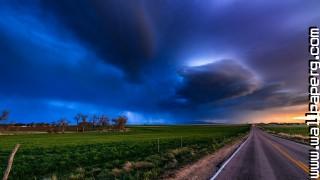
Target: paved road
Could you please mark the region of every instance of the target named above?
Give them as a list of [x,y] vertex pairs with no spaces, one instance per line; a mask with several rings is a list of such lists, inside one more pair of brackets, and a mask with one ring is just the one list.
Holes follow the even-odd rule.
[[253,126],[249,136],[249,137],[239,150],[234,156],[226,165],[216,177],[217,180],[272,180],[299,180],[308,179],[308,159],[309,147],[298,143],[273,136]]

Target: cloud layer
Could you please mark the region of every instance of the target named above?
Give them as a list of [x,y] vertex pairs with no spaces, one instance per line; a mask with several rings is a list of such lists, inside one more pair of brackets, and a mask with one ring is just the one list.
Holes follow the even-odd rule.
[[0,2],[0,79],[3,85],[0,90],[0,108],[12,110],[12,121],[52,121],[63,115],[72,120],[72,115],[80,111],[87,113],[107,113],[113,116],[120,114],[130,115],[133,123],[152,123],[241,122],[247,118],[243,115],[257,114],[257,112],[270,112],[274,108],[293,107],[306,103],[307,73],[307,26],[320,24],[319,2],[315,0],[303,2],[296,0],[273,2],[254,1],[241,3],[232,0],[224,1],[202,1],[188,0],[183,2],[174,0],[154,1],[91,1],[79,0],[76,4],[72,1],[63,1],[13,0]]

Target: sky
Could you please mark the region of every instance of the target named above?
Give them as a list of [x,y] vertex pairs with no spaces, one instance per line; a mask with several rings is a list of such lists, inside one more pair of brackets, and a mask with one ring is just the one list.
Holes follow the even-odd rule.
[[53,122],[63,117],[73,123],[75,114],[81,112],[88,115],[105,114],[111,118],[121,115],[128,116],[130,124],[171,124],[216,123],[283,122],[302,122],[301,117],[307,109],[308,33],[308,26],[320,25],[320,2],[316,0],[288,0],[276,1],[254,0],[245,1],[229,0],[135,0],[128,1],[110,0],[45,0],[1,0],[0,5],[0,109],[7,109],[11,112],[8,122]]

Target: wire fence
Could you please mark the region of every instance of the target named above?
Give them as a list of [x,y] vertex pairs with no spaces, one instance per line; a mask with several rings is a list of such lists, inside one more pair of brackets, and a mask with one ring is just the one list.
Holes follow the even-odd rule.
[[[17,153],[12,171],[13,176],[18,178],[23,174],[27,173],[36,177],[39,175],[43,175],[54,172],[67,172],[71,171],[76,167],[82,166],[111,167],[120,167],[127,161],[147,160],[151,161],[155,158],[160,158],[178,150],[183,149],[189,152],[196,152],[193,158],[199,157],[198,155],[213,151],[234,138],[239,136],[242,134],[236,134],[228,136],[219,135],[206,136],[186,136],[164,137],[159,137],[137,140],[126,140],[114,142],[87,144],[84,141],[83,144],[73,145],[66,145],[60,146],[58,142],[56,146],[44,147],[25,146],[22,144],[21,148]],[[4,151],[0,149],[0,177],[6,167],[6,163],[10,153],[10,150]]]

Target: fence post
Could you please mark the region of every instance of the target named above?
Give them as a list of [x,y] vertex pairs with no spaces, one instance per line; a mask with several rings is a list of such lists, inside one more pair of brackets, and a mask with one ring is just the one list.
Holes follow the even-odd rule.
[[8,163],[7,168],[4,173],[3,180],[7,180],[9,176],[12,166],[14,158],[14,157],[20,146],[20,144],[16,144],[16,145],[11,154],[10,155],[9,160],[8,158]]
[[158,152],[159,154],[160,151],[159,138],[157,140]]

